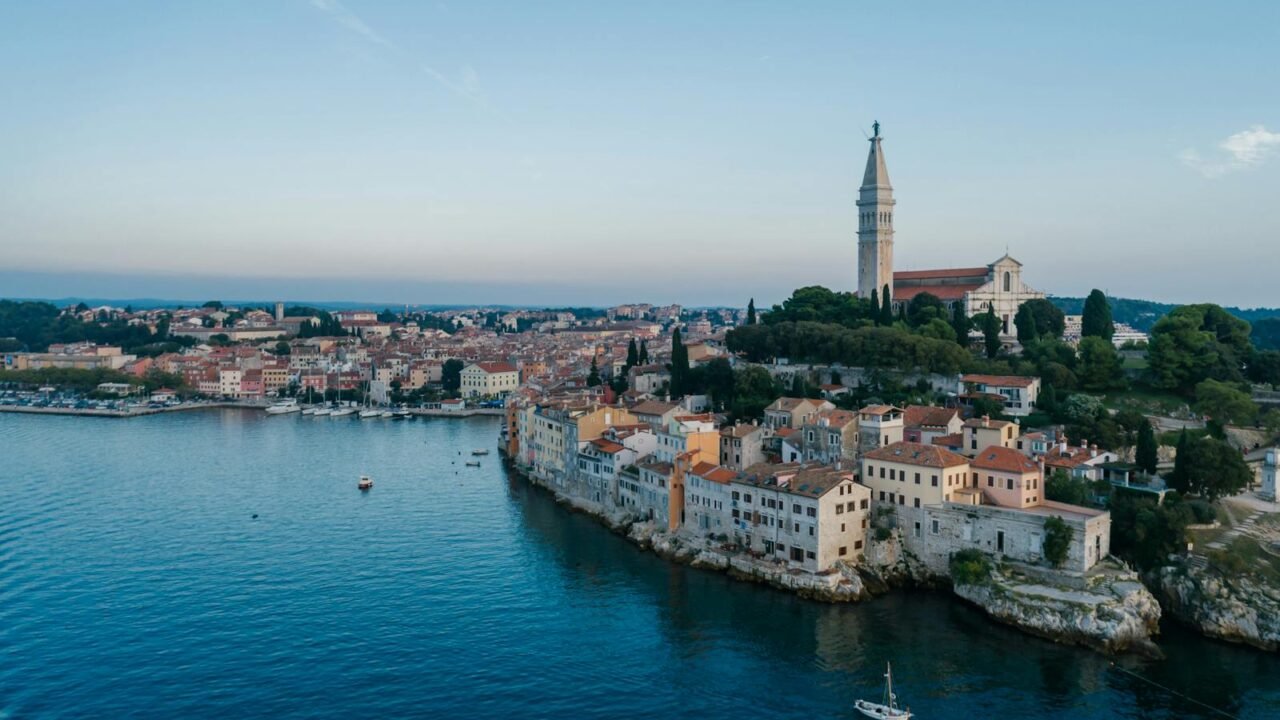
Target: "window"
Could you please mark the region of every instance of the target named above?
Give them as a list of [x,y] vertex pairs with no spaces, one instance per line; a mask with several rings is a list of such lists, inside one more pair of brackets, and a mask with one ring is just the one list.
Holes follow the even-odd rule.
[[835,513],[838,514],[843,514],[844,510],[844,506],[839,504],[835,506]]
[[863,541],[861,540],[856,540],[854,544],[854,546],[855,550],[862,549],[863,545]]
[[740,495],[738,491],[733,491],[732,494],[732,498],[735,502],[736,501],[740,499]]
[[796,514],[798,514],[801,512],[801,508],[799,504],[793,504],[793,507],[792,512]]
[[838,550],[838,555],[841,556],[845,556],[847,553],[847,547],[845,546],[840,546]]
[[841,533],[846,532],[846,525],[845,523],[841,523]]
[[914,522],[914,536],[918,538],[921,537],[921,522]]
[[865,498],[860,501],[859,505],[860,509],[864,510],[868,509],[869,501]]
[[898,504],[901,506],[905,506],[905,495],[899,495],[898,500]]
[[919,498],[915,498],[914,501],[914,507],[916,508],[920,508],[921,506],[921,502]]
[[806,551],[806,555],[807,559],[816,559],[816,554],[812,551]]
[[914,474],[914,483],[917,485],[921,484],[921,476],[918,472]]
[[885,468],[882,466],[879,471],[879,476],[881,479],[885,478]]
[[939,483],[939,479],[937,475],[933,475],[931,479],[933,483],[931,483],[933,487],[938,487]]
[[937,535],[939,532],[939,522],[936,518],[931,521],[931,533]]
[[811,506],[807,508],[806,513],[809,517],[816,517],[816,508]]
[[994,481],[993,477],[992,476],[988,476],[988,487],[993,487]]
[[846,510],[849,512],[854,512],[856,509],[856,502],[851,501],[846,504]]
[[799,524],[797,523],[793,523],[794,527],[793,528],[793,532],[799,533]]

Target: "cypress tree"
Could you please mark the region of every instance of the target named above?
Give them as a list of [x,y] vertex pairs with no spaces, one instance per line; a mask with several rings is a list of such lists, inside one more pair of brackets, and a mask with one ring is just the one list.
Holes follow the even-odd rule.
[[952,326],[956,333],[958,343],[963,346],[968,347],[968,335],[971,325],[970,319],[966,316],[963,301],[954,302],[951,322]]
[[1189,470],[1192,459],[1192,443],[1184,427],[1180,434],[1176,449],[1174,467],[1169,479],[1169,486],[1181,493],[1185,493],[1188,488],[1190,479]]
[[1140,425],[1135,452],[1135,462],[1142,471],[1150,475],[1154,475],[1156,471],[1158,462],[1158,446],[1150,421],[1145,421]]
[[880,310],[879,295],[878,290],[873,288],[870,297],[870,305],[871,315],[870,319],[874,321],[876,325],[880,325],[880,318],[879,314]]
[[888,326],[893,324],[894,318],[892,310],[890,288],[886,283],[883,287],[880,297],[881,304],[879,318],[879,325]]
[[626,363],[628,368],[633,367],[639,364],[639,354],[636,342],[634,336],[629,340]]
[[989,306],[987,312],[983,317],[983,331],[985,348],[987,357],[993,359],[997,356],[1001,347],[1000,333],[1001,327],[999,319],[995,316],[993,306]]
[[602,381],[599,374],[596,358],[593,356],[587,382],[588,387],[594,387],[600,385]]
[[747,307],[747,315],[746,324],[753,325],[757,322],[756,310],[754,304],[754,298],[751,298]]
[[1081,332],[1083,337],[1101,337],[1109,342],[1115,333],[1111,309],[1104,293],[1098,289],[1093,289],[1086,299],[1083,310]]
[[647,340],[641,342],[638,358],[638,361],[640,365],[648,364],[649,360],[649,354],[647,348]]
[[680,330],[677,328],[673,331],[672,338],[671,363],[670,371],[671,377],[670,390],[673,397],[682,396],[687,390],[686,385],[690,369],[687,350],[682,341]]
[[1029,304],[1023,303],[1019,307],[1015,316],[1014,322],[1016,329],[1018,342],[1025,347],[1038,339],[1038,329],[1036,323],[1036,319]]

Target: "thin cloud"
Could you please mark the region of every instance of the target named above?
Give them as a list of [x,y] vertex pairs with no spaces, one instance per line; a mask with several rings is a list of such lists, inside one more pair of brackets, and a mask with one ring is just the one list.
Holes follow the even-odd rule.
[[1250,128],[1233,134],[1220,142],[1211,157],[1204,157],[1197,150],[1189,148],[1181,152],[1178,157],[1183,164],[1199,172],[1207,178],[1217,178],[1229,173],[1261,165],[1280,150],[1280,133],[1269,132],[1263,125],[1255,125]]
[[[402,49],[366,23],[357,15],[344,6],[339,0],[310,0],[311,6],[324,14],[332,20],[350,31],[402,58],[407,54]],[[480,81],[478,73],[469,65],[462,66],[457,80],[431,66],[422,64],[420,70],[439,84],[459,96],[482,105],[487,104],[480,89]]]

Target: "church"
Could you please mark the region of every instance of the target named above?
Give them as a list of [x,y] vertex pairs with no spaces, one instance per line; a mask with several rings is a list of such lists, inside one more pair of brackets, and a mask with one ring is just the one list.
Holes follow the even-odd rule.
[[1007,254],[988,265],[978,267],[925,270],[895,271],[893,267],[893,224],[895,203],[883,151],[879,125],[876,121],[858,200],[858,297],[868,298],[888,287],[895,312],[919,294],[928,293],[938,298],[951,310],[959,303],[969,317],[986,312],[991,307],[1002,323],[1004,337],[1011,338],[1015,335],[1013,320],[1020,305],[1027,300],[1045,298],[1044,294],[1024,284],[1021,276],[1022,264]]

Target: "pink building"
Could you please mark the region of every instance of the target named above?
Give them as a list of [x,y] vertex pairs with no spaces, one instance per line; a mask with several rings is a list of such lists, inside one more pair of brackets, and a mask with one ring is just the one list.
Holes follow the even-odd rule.
[[998,446],[990,446],[978,453],[969,463],[975,486],[982,492],[985,503],[1011,508],[1023,509],[1039,505],[1043,500],[1043,469],[1040,464],[1014,449]]

